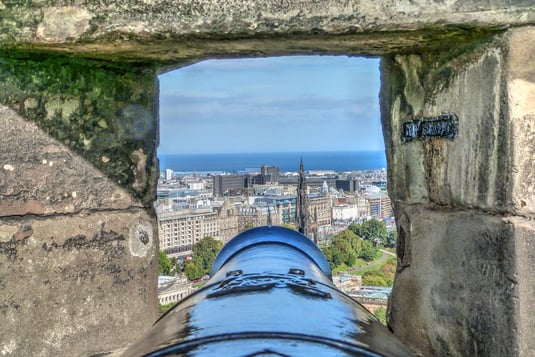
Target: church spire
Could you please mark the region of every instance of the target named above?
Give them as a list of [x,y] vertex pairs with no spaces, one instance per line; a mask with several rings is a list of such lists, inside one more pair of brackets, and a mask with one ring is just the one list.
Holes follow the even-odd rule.
[[301,157],[300,166],[298,184],[297,190],[296,205],[297,203],[296,212],[296,219],[298,227],[299,232],[303,234],[308,236],[310,233],[308,215],[308,198],[306,190],[306,177],[305,177],[303,160]]

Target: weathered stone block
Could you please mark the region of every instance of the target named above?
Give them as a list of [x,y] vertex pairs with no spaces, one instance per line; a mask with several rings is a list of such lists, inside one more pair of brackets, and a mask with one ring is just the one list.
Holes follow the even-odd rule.
[[0,105],[0,216],[16,216],[28,214],[41,215],[64,214],[92,210],[124,209],[134,206],[141,207],[140,201],[133,200],[129,193],[106,176],[87,161],[75,154],[64,145],[43,132],[35,123],[26,121],[15,112]]
[[524,335],[518,335],[521,320],[530,324],[522,315],[522,307],[528,308],[533,299],[518,292],[530,291],[534,279],[521,273],[518,265],[523,259],[519,254],[526,258],[532,254],[528,252],[520,252],[517,246],[520,241],[526,241],[527,235],[521,230],[531,223],[526,220],[517,220],[470,211],[441,210],[425,208],[419,205],[411,206],[399,205],[396,212],[400,220],[400,229],[404,232],[398,249],[405,246],[405,252],[398,252],[400,257],[405,260],[397,275],[392,295],[389,325],[396,335],[426,356],[437,355],[471,356],[482,355],[511,356],[519,355],[519,345],[528,344],[535,339],[534,330],[524,330]]
[[479,32],[486,33],[507,28],[535,23],[535,8],[530,0],[510,2],[505,0],[481,1],[441,1],[421,0],[417,1],[383,0],[373,2],[361,0],[286,1],[276,0],[227,0],[223,1],[185,0],[136,1],[130,0],[102,1],[56,1],[0,2],[0,43],[2,47],[71,53],[82,53],[91,58],[108,59],[132,62],[163,62],[172,66],[181,61],[188,62],[212,56],[258,56],[286,54],[322,53],[382,55],[397,52],[405,53],[418,52],[422,48],[445,48],[456,45]]
[[516,331],[519,342],[519,356],[531,356],[535,355],[535,320],[532,315],[535,310],[535,295],[532,290],[535,286],[535,276],[534,272],[535,266],[535,224],[532,219],[531,221],[523,218],[516,217],[508,219],[513,226],[515,237],[516,278],[518,282],[518,313],[519,319]]
[[[1,160],[5,161],[2,165],[8,165],[9,175],[26,175],[30,173],[21,171],[21,165],[36,174],[36,164],[45,160],[54,162],[54,154],[67,165],[62,166],[68,171],[67,166],[78,164],[64,156],[68,154],[64,149],[53,148],[54,144],[35,128],[20,122],[21,118],[34,122],[42,131],[60,142],[75,155],[79,155],[110,179],[113,183],[124,188],[135,200],[145,206],[151,206],[155,196],[155,183],[159,175],[156,154],[158,139],[157,109],[158,97],[157,79],[152,68],[122,66],[55,56],[35,56],[30,59],[0,58],[0,105],[4,106],[0,115],[2,129],[6,133],[2,137]],[[15,117],[6,107],[15,111],[20,117]],[[99,176],[93,169],[89,176]],[[80,172],[75,176],[79,178],[86,172]],[[7,151],[16,147],[20,152]],[[16,172],[10,170],[10,166],[17,167]],[[29,134],[18,130],[29,129]],[[31,134],[38,134],[35,139]],[[41,204],[46,205],[45,199]]]
[[0,208],[0,352],[13,355],[69,355],[84,356],[123,347],[134,339],[156,319],[157,303],[156,295],[158,243],[155,219],[152,207],[155,196],[158,167],[155,151],[158,140],[157,125],[157,80],[152,68],[130,68],[78,59],[50,56],[35,56],[28,60],[0,57]]
[[511,124],[510,129],[514,147],[511,159],[513,167],[512,172],[512,198],[514,205],[520,214],[535,216],[535,171],[534,167],[535,157],[535,44],[532,40],[535,36],[535,28],[529,27],[511,31],[508,36],[507,71],[507,98]]
[[157,309],[157,235],[155,219],[139,209],[128,212],[116,212],[96,213],[83,216],[57,216],[47,219],[36,218],[0,219],[0,330],[0,352],[9,355],[43,356],[58,355],[85,356],[123,347],[135,339],[156,319]]
[[[389,175],[389,192],[394,201],[402,201],[406,203],[434,203],[442,205],[527,215],[535,214],[534,194],[535,178],[532,167],[532,159],[535,154],[535,107],[532,103],[535,96],[535,70],[530,71],[531,65],[521,71],[523,78],[520,82],[514,77],[521,60],[515,57],[528,58],[535,55],[535,48],[531,53],[522,46],[522,55],[515,49],[525,42],[517,32],[532,34],[527,30],[516,30],[492,43],[467,53],[459,52],[458,58],[449,53],[433,56],[399,56],[383,60],[383,85],[381,96],[388,159],[391,171]],[[442,113],[454,113],[458,118],[458,135],[453,139],[429,138],[404,142],[402,138],[402,124],[414,118],[438,116]]]

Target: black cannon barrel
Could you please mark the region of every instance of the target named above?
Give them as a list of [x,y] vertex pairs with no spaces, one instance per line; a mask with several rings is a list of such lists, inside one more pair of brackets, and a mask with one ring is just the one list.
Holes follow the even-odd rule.
[[319,249],[310,240],[300,233],[283,227],[264,226],[243,232],[230,241],[218,255],[213,265],[210,278],[205,287],[181,301],[158,320],[141,340],[127,349],[123,356],[153,356],[176,355],[199,356],[412,356],[411,352],[398,341],[373,315],[353,299],[335,288],[332,282],[329,264]]

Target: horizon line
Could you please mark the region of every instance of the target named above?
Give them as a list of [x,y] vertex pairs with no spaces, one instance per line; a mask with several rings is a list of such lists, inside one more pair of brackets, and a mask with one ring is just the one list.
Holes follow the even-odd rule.
[[342,153],[381,152],[387,152],[383,149],[379,149],[375,150],[366,149],[368,150],[323,150],[301,151],[252,151],[230,152],[158,152],[158,155],[216,155],[239,154],[295,154],[318,153]]

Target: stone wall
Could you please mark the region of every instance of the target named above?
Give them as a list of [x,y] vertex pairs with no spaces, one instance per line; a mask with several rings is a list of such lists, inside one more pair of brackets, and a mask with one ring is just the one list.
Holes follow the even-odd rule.
[[[535,67],[522,61],[535,55],[535,46],[526,45],[535,33],[535,29],[528,28],[509,31],[488,43],[480,44],[467,52],[451,57],[451,52],[423,55],[393,56],[382,60],[383,82],[381,102],[389,169],[389,193],[394,202],[399,234],[398,250],[399,266],[391,302],[390,325],[396,334],[426,355],[528,355],[535,350],[533,323],[525,313],[533,304],[533,294],[526,293],[535,282],[527,266],[534,266],[533,254],[527,249],[532,243],[535,232],[533,221],[535,216],[533,162],[535,155],[535,106],[532,99],[535,94]],[[454,113],[459,117],[458,135],[454,140],[435,138],[401,142],[401,123],[416,117],[433,117],[442,113]]]
[[398,52],[416,51],[421,48],[455,46],[461,37],[476,36],[482,32],[535,23],[535,6],[531,0],[470,0],[433,1],[429,0],[350,0],[229,0],[217,1],[195,0],[158,0],[70,1],[58,0],[23,2],[1,0],[0,5],[0,44],[9,49],[62,52],[121,62],[165,63],[172,66],[214,56],[257,56],[330,52],[339,54],[376,55]]
[[[400,263],[389,314],[391,329],[416,350],[428,355],[534,355],[535,326],[530,314],[535,308],[533,275],[534,199],[535,86],[534,45],[535,6],[531,0],[516,1],[346,0],[305,1],[291,0],[27,1],[0,0],[0,322],[0,353],[4,355],[91,355],[126,345],[156,318],[157,233],[153,208],[157,173],[157,73],[205,58],[306,54],[382,55],[382,116],[389,167],[389,188],[398,219]],[[459,116],[459,134],[454,140],[436,139],[401,142],[400,125],[411,118],[435,116],[445,111]]]
[[155,320],[157,312],[156,284],[157,266],[157,226],[152,208],[158,168],[155,158],[155,146],[157,142],[157,89],[154,72],[100,67],[93,63],[46,57],[32,60],[14,58],[0,59],[0,186],[0,353],[10,355],[86,355],[103,352],[129,343]]

